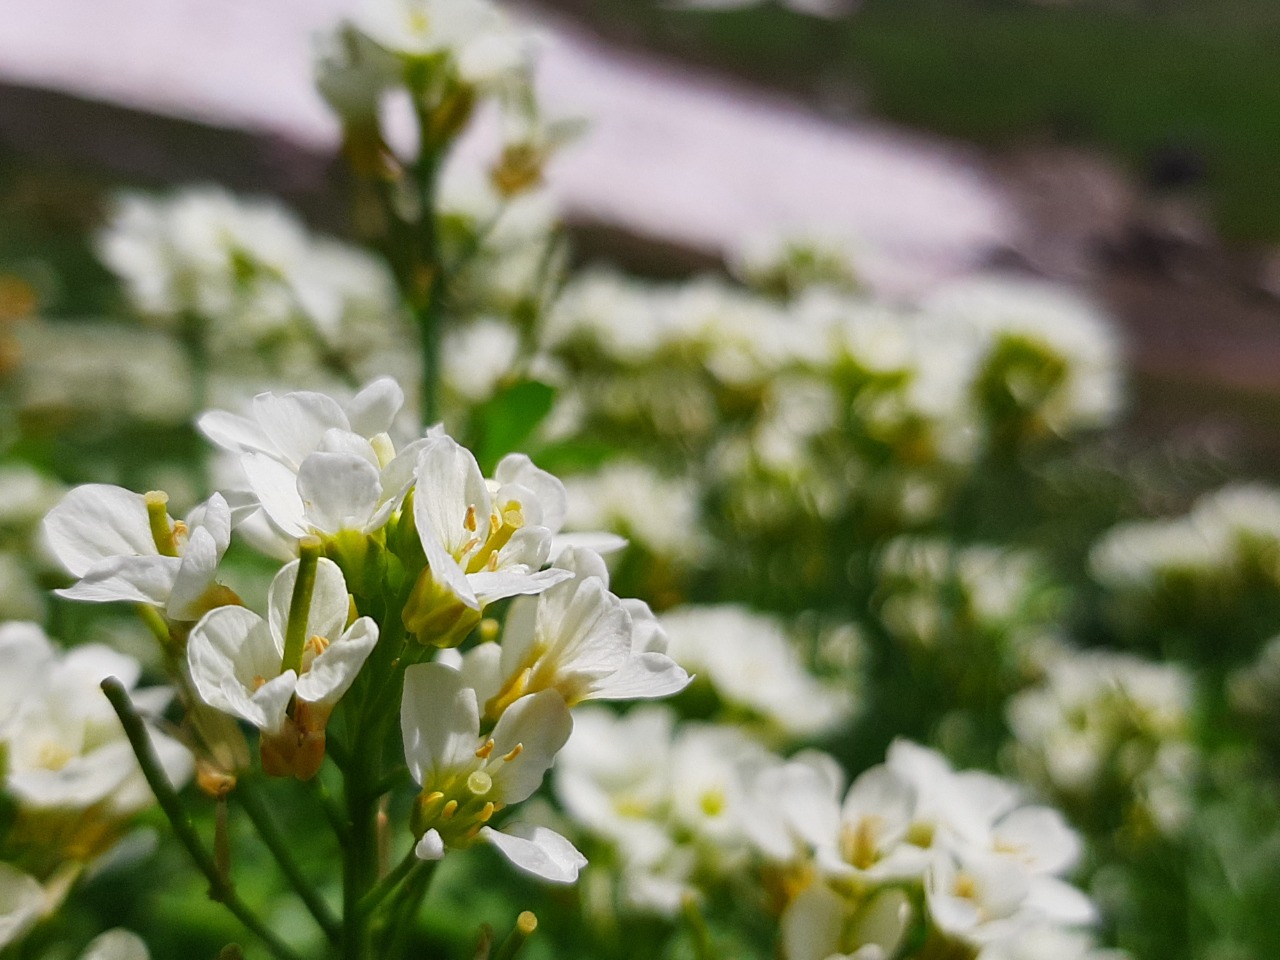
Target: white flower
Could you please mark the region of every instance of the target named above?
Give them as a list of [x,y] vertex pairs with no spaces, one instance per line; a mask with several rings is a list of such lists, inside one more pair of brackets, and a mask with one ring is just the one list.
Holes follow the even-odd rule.
[[572,722],[563,700],[553,691],[543,691],[518,700],[506,710],[489,737],[481,738],[479,708],[475,691],[465,685],[461,673],[439,662],[409,666],[405,673],[401,720],[406,760],[413,778],[422,788],[412,816],[419,857],[437,860],[447,849],[467,846],[475,842],[489,842],[518,867],[552,882],[573,882],[586,860],[566,839],[546,827],[519,825],[499,832],[488,821],[502,809],[526,799],[539,786],[552,761],[569,736]]
[[1130,960],[1128,953],[1117,950],[1099,949],[1089,933],[1077,930],[1069,930],[1046,924],[1019,931],[1016,935],[985,945],[978,954],[977,960]]
[[451,56],[462,80],[477,83],[495,80],[526,65],[528,53],[526,39],[512,27],[500,8],[488,0],[365,0],[351,20],[355,27],[391,53],[404,57],[425,58],[443,54]]
[[665,477],[647,465],[630,460],[612,460],[594,474],[569,477],[565,483],[568,506],[566,526],[574,530],[613,530],[632,540],[645,549],[660,556],[692,561],[705,554],[707,543],[699,518],[698,492],[695,485],[687,479]]
[[145,943],[138,935],[122,928],[115,928],[106,931],[92,940],[81,955],[79,960],[149,960],[150,955]]
[[301,341],[314,334],[330,347],[363,349],[348,342],[344,325],[361,314],[372,312],[382,320],[395,308],[387,271],[373,256],[337,242],[312,238],[295,216],[272,199],[235,197],[218,187],[189,188],[162,199],[128,192],[117,197],[111,221],[97,239],[98,255],[121,279],[137,311],[175,327],[193,316],[211,322],[204,327],[205,346],[216,356],[293,337]]
[[564,521],[565,497],[563,486],[553,476],[536,468],[524,455],[510,454],[498,464],[493,482],[485,480],[473,455],[448,436],[436,435],[425,440],[417,464],[414,516],[429,568],[420,581],[420,593],[404,616],[416,633],[424,634],[441,608],[456,607],[476,614],[494,600],[524,594],[536,594],[573,575],[564,569],[541,570],[551,555],[553,537]]
[[[23,808],[69,812],[95,809],[108,821],[126,817],[152,803],[152,796],[113,709],[98,686],[105,677],[114,676],[130,691],[142,673],[137,662],[104,646],[87,643],[59,657],[37,625],[20,623],[0,625],[0,653],[6,666],[5,681],[0,687],[0,733],[7,760],[6,788]],[[175,740],[153,729],[149,736],[169,779],[179,786],[189,778],[194,767],[189,752]],[[162,687],[132,692],[136,707],[147,713],[159,712],[167,703],[171,693]]]
[[673,736],[674,716],[666,707],[642,706],[621,717],[599,708],[586,707],[577,711],[575,733],[560,756],[556,782],[557,795],[570,815],[616,847],[621,864],[623,897],[634,907],[667,915],[678,912],[683,896],[695,892],[695,876],[722,875],[745,864],[748,851],[748,818],[757,808],[751,792],[751,771],[776,759],[734,727],[690,723]]
[[926,899],[932,920],[942,932],[974,944],[982,944],[1020,934],[1026,928],[1044,924],[1081,927],[1097,920],[1096,909],[1083,893],[1056,878],[1031,873],[1013,859],[996,855],[968,852],[960,855],[944,854],[933,859],[925,876]]
[[397,454],[388,432],[404,398],[398,384],[386,377],[369,384],[345,405],[322,393],[300,391],[280,396],[267,392],[254,397],[250,418],[217,410],[201,415],[197,426],[218,446],[239,455],[250,489],[273,526],[285,537],[295,539],[311,534],[329,538],[346,531],[368,534],[385,524],[409,490],[418,446],[413,444]]
[[[1189,768],[1194,768],[1195,754],[1189,742],[1194,693],[1191,678],[1179,664],[1148,662],[1129,655],[1104,651],[1073,651],[1066,649],[1048,663],[1044,683],[1015,695],[1007,707],[1008,722],[1018,747],[1016,757],[1027,775],[1043,786],[1075,796],[1087,796],[1102,787],[1108,774],[1120,776],[1123,785],[1139,792],[1149,790],[1170,800],[1169,790],[1186,795],[1189,790]],[[1165,763],[1177,755],[1186,760],[1166,768]]]
[[[294,561],[282,568],[270,585],[267,620],[240,606],[226,606],[213,610],[194,626],[188,641],[188,664],[194,684],[202,699],[211,706],[245,720],[263,731],[262,748],[264,768],[275,775],[293,774],[305,779],[317,770],[324,754],[324,729],[334,705],[349,688],[378,639],[378,626],[371,617],[361,617],[344,630],[350,608],[346,584],[338,565],[325,558],[316,560],[314,587],[306,611],[292,610],[301,561]],[[297,650],[290,650],[289,637],[298,639]],[[294,659],[285,664],[286,650]]]
[[40,920],[46,909],[45,894],[40,884],[32,877],[7,863],[0,863],[0,950],[20,939]]
[[111,485],[91,484],[74,488],[45,518],[43,529],[48,549],[79,582],[57,593],[68,598],[96,602],[127,601],[160,607],[174,620],[195,620],[216,597],[211,596],[217,569],[230,540],[231,512],[225,500],[217,494],[191,512],[185,521],[175,522],[166,513],[167,496],[157,493],[142,495]]
[[492,396],[503,379],[512,374],[519,359],[521,347],[518,333],[512,324],[496,318],[483,318],[464,326],[451,327],[445,335],[441,346],[443,382],[453,391],[469,403],[478,403]]
[[[1035,410],[1052,430],[1060,433],[1105,425],[1115,418],[1122,404],[1120,353],[1116,335],[1106,319],[1093,305],[1062,288],[1046,284],[1001,277],[984,277],[959,281],[935,292],[921,304],[924,312],[970,325],[975,333],[990,340],[989,362],[1004,363],[997,371],[1011,397],[1021,405]],[[1036,369],[1000,356],[1002,348],[1029,346],[1042,355],[1034,361]],[[1060,365],[1060,373],[1051,373],[1054,363]]]
[[705,677],[725,701],[757,713],[790,737],[814,736],[833,730],[849,719],[855,706],[851,692],[844,686],[820,681],[807,671],[792,641],[778,620],[735,605],[679,607],[662,615],[661,622],[669,636],[669,655],[687,669]]
[[901,889],[887,889],[874,894],[861,903],[849,900],[817,882],[802,890],[788,906],[781,920],[783,954],[786,960],[885,960],[896,955],[903,940],[910,931],[913,912],[908,895]]
[[469,660],[483,658],[493,661],[492,679],[485,687],[494,691],[485,706],[485,715],[494,720],[510,702],[528,693],[546,689],[556,689],[569,706],[591,699],[634,699],[664,697],[680,691],[690,681],[687,673],[665,654],[666,637],[646,604],[637,600],[621,600],[608,591],[608,571],[598,554],[585,548],[571,548],[556,561],[556,568],[570,570],[572,577],[547,589],[541,596],[516,598],[508,614],[501,645],[483,644],[467,655]]

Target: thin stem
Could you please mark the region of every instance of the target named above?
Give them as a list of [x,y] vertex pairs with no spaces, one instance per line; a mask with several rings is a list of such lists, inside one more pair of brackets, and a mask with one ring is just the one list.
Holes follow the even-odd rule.
[[341,938],[341,925],[312,883],[303,874],[289,847],[288,843],[258,792],[258,786],[248,777],[239,782],[235,794],[268,850],[275,859],[286,879],[308,909],[331,943],[337,944]]
[[373,912],[385,898],[391,894],[412,872],[417,866],[426,862],[416,855],[415,849],[411,848],[394,869],[389,872],[379,881],[377,886],[362,898],[359,904],[359,910],[366,916]]
[[410,281],[409,299],[420,338],[422,380],[421,389],[421,414],[423,428],[433,425],[439,418],[440,355],[442,335],[445,276],[439,248],[436,213],[438,173],[444,158],[444,145],[432,141],[430,116],[419,106],[417,117],[421,147],[414,169],[418,194],[417,255]]
[[344,847],[348,844],[350,831],[344,814],[337,801],[317,775],[304,783],[311,788],[325,816],[328,820],[338,839],[340,845]]
[[422,861],[422,865],[412,872],[395,894],[390,906],[390,926],[388,940],[383,946],[382,955],[392,957],[403,956],[413,921],[435,875],[439,861]]
[[134,708],[123,684],[116,677],[108,677],[101,682],[101,688],[115,710],[145,778],[178,839],[210,884],[209,898],[221,903],[280,960],[303,960],[286,944],[237,896],[228,875],[218,868],[214,858],[202,843],[187,812],[168,779],[151,743],[145,724]]
[[700,960],[714,960],[716,954],[711,941],[710,931],[696,899],[692,894],[686,894],[682,899],[682,910],[685,920],[689,927],[694,947],[694,955]]
[[513,960],[536,929],[538,924],[536,915],[530,911],[524,911],[517,916],[516,924],[500,946],[492,960]]
[[281,671],[292,670],[300,676],[302,672],[302,661],[307,638],[306,633],[310,618],[311,603],[315,585],[319,560],[323,547],[317,537],[307,536],[299,540],[299,563],[291,599],[285,635]]

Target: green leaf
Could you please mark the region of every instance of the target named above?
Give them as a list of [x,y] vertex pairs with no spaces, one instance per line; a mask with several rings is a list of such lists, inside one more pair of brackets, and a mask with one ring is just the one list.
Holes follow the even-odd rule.
[[501,457],[520,448],[551,409],[555,395],[555,388],[537,381],[522,381],[502,390],[474,411],[471,420],[472,448],[486,475],[492,471]]

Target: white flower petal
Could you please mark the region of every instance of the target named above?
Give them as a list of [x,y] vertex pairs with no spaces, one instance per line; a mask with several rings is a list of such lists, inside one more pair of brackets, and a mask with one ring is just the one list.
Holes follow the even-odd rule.
[[71,599],[89,602],[131,602],[163,607],[169,601],[181,564],[179,557],[147,556],[119,556],[102,561],[85,572],[79,582],[70,587],[56,591],[58,595]]
[[840,953],[840,938],[847,910],[844,900],[836,893],[820,883],[814,883],[800,892],[787,908],[781,919],[781,937],[784,955],[790,960],[823,960]]
[[35,925],[44,912],[45,902],[44,890],[34,878],[6,863],[0,863],[0,949],[5,947],[21,938]]
[[1024,863],[1034,872],[1059,875],[1073,868],[1079,860],[1082,851],[1080,838],[1058,810],[1041,806],[1030,806],[1016,809],[1001,819],[994,829],[995,838],[1000,852]]
[[492,734],[495,755],[502,756],[521,745],[520,753],[493,772],[494,786],[506,804],[516,803],[525,799],[537,789],[556,754],[566,742],[572,730],[572,722],[568,708],[558,692],[546,690],[519,699],[503,712]]
[[242,456],[240,463],[252,491],[266,514],[281,531],[292,537],[301,537],[307,533],[306,510],[297,488],[297,476],[292,468],[265,454],[250,453]]
[[320,447],[325,431],[334,427],[349,429],[350,425],[345,414],[337,401],[326,395],[314,392],[302,391],[279,396],[269,393],[258,394],[252,402],[253,415],[270,444],[273,452],[295,469],[308,454]]
[[297,678],[292,670],[281,673],[282,646],[276,642],[266,622],[255,613],[241,607],[227,606],[210,611],[193,628],[188,641],[188,664],[193,682],[202,699],[211,706],[242,718],[264,730],[275,731],[280,727]]
[[571,883],[576,881],[580,870],[588,860],[563,836],[545,827],[520,824],[516,824],[501,832],[485,825],[480,831],[479,837],[496,847],[513,865],[542,879],[557,883]]
[[82,577],[96,564],[114,557],[156,555],[158,551],[152,538],[144,497],[119,487],[101,484],[88,484],[73,489],[46,516],[43,526],[46,542],[52,553],[73,576]]
[[370,617],[361,617],[339,638],[335,640],[315,658],[297,683],[296,692],[298,699],[313,703],[335,704],[348,689],[376,644],[379,632],[376,624]]
[[526,455],[514,453],[506,456],[499,462],[495,470],[494,477],[502,486],[518,485],[531,491],[538,505],[541,515],[538,522],[556,533],[563,525],[567,511],[567,496],[563,483],[553,475],[536,467]]
[[476,533],[465,526],[469,508],[473,508],[477,524],[487,523],[491,505],[488,489],[474,456],[449,436],[430,437],[419,453],[416,472],[417,485],[414,501],[415,521],[429,561],[436,576],[440,579],[438,559],[447,558],[451,561]]
[[225,552],[229,546],[233,519],[232,510],[227,500],[220,493],[215,493],[203,504],[197,506],[189,513],[186,521],[189,529],[204,528],[210,533],[220,555]]
[[1053,923],[1069,926],[1085,926],[1098,922],[1098,909],[1090,898],[1077,888],[1057,878],[1042,876],[1034,878],[1022,904],[1028,910],[1035,911]]
[[538,594],[571,577],[571,572],[553,568],[531,572],[522,569],[502,570],[472,574],[466,579],[481,607],[498,600],[514,596]]
[[[346,622],[350,607],[350,601],[344,577],[336,563],[322,556],[318,559],[314,586],[303,639],[318,636],[328,639],[338,638]],[[283,645],[290,616],[293,592],[296,584],[300,562],[296,560],[282,567],[273,580],[268,592],[268,619],[271,631],[283,655]]]
[[401,716],[402,733],[407,765],[416,782],[425,786],[440,774],[473,761],[479,735],[479,709],[474,691],[465,686],[458,671],[441,663],[410,665],[405,671]]
[[150,954],[144,941],[136,934],[122,928],[116,928],[104,932],[92,940],[81,955],[79,960],[149,960]]
[[198,604],[212,583],[216,575],[221,554],[214,537],[206,527],[198,527],[191,533],[175,574],[166,609],[171,619],[183,621],[197,619]]
[[649,652],[628,658],[621,669],[599,682],[591,694],[591,699],[608,700],[658,698],[669,696],[679,692],[687,686],[692,678],[684,669],[663,653]]
[[388,377],[381,377],[365,386],[347,405],[346,410],[353,431],[365,437],[372,437],[380,433],[388,432],[396,415],[404,404],[404,394],[396,381]]
[[417,843],[414,849],[415,855],[420,859],[428,861],[440,860],[444,856],[445,849],[443,841],[437,830],[432,829],[427,831]]
[[296,488],[302,502],[309,526],[328,534],[348,529],[364,532],[377,507],[382,494],[379,470],[363,457],[349,453],[320,452],[311,454],[302,461],[297,477]]
[[262,452],[272,452],[273,446],[264,431],[254,421],[225,411],[215,410],[202,414],[197,420],[197,427],[214,445],[230,452],[237,453],[253,451]]
[[38,767],[10,771],[5,786],[22,805],[42,809],[86,808],[105,801],[137,767],[129,743],[120,738],[94,750],[74,756],[56,770]]

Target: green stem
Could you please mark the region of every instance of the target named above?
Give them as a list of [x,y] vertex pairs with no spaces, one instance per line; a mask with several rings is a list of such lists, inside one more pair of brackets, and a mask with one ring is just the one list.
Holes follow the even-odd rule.
[[340,845],[344,847],[349,843],[349,827],[344,813],[336,800],[317,775],[304,783],[311,788],[323,813],[328,820],[338,839]]
[[275,859],[286,879],[310,912],[331,943],[337,944],[341,938],[341,925],[312,883],[303,874],[289,847],[288,843],[258,792],[258,786],[248,777],[239,782],[235,794],[268,850]]
[[299,541],[299,564],[290,604],[281,668],[282,672],[292,670],[300,677],[310,610],[322,545],[318,537],[306,536]]
[[492,960],[513,960],[536,929],[538,924],[536,915],[530,911],[524,911],[517,917],[516,924],[500,946]]
[[221,903],[280,960],[302,960],[240,899],[227,875],[219,869],[214,858],[201,841],[190,818],[169,781],[151,743],[145,724],[134,708],[123,684],[116,677],[108,677],[101,682],[101,688],[115,710],[145,778],[178,839],[209,883],[209,898]]
[[386,897],[390,895],[411,873],[416,867],[426,862],[416,856],[415,849],[411,848],[403,859],[387,874],[379,881],[376,887],[363,897],[359,904],[360,911],[366,916],[372,913]]
[[439,418],[440,352],[444,320],[443,305],[445,286],[444,265],[440,255],[437,225],[437,195],[438,177],[445,151],[443,145],[432,142],[430,116],[419,106],[417,117],[421,147],[414,169],[419,202],[416,253],[409,299],[420,338],[422,382],[421,387],[421,415],[423,428],[433,425]]
[[699,960],[714,960],[716,954],[711,941],[710,931],[696,899],[692,894],[686,894],[682,900],[682,912],[689,927],[693,943],[695,957]]
[[390,918],[390,928],[381,955],[392,957],[403,956],[413,923],[419,908],[428,891],[439,861],[422,861],[420,866],[411,872],[395,894],[389,908]]

